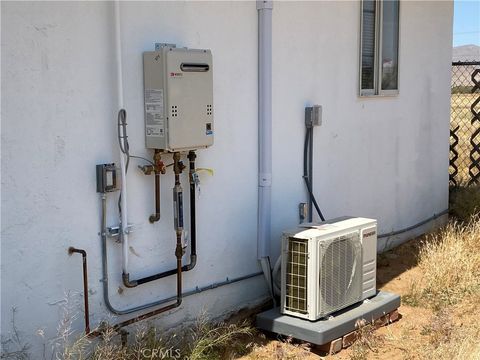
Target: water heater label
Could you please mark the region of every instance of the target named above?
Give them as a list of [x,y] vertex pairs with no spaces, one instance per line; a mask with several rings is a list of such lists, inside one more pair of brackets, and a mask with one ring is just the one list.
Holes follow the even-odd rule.
[[145,102],[146,116],[147,124],[152,124],[159,125],[163,126],[164,116],[164,102],[163,89],[145,89]]
[[164,132],[163,125],[149,125],[147,126],[146,127],[146,136],[159,137],[164,137]]
[[145,103],[150,104],[161,104],[162,108],[163,106],[163,89],[146,89],[145,92]]

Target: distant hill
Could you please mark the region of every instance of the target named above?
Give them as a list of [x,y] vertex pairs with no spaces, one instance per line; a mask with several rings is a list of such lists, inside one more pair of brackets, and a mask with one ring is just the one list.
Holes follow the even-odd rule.
[[463,45],[461,46],[453,47],[452,55],[452,59],[454,62],[459,61],[480,61],[480,46],[474,45]]

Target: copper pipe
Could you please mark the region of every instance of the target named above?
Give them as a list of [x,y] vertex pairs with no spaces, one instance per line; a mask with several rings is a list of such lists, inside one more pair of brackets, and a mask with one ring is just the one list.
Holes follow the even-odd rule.
[[155,148],[154,158],[153,156],[154,164],[154,168],[153,168],[155,175],[155,213],[150,216],[149,218],[150,224],[160,220],[161,214],[160,215],[161,210],[160,197],[160,175],[165,174],[166,170],[165,166],[161,158],[161,150]]
[[87,254],[85,250],[72,247],[69,247],[68,254],[71,255],[74,253],[78,253],[82,255],[83,267],[83,280],[84,302],[84,308],[85,328],[85,334],[90,334],[89,313],[88,288],[88,283],[87,260]]
[[156,171],[155,172],[155,213],[149,216],[149,222],[152,223],[159,221],[161,216],[160,211],[160,173]]

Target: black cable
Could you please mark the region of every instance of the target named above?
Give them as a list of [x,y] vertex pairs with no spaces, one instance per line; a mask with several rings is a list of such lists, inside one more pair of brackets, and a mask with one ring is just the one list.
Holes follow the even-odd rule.
[[317,213],[322,221],[326,221],[320,209],[313,193],[308,174],[308,150],[310,135],[311,128],[307,128],[304,145],[304,172],[303,176],[308,193],[313,204],[317,212]]
[[[309,130],[309,137],[308,142],[309,140],[308,149],[308,179],[310,186],[311,191],[313,194],[313,127],[310,127],[306,129]],[[313,208],[312,204],[313,204],[312,198],[310,195],[308,205],[310,210],[308,216],[309,214],[309,222],[313,222]]]

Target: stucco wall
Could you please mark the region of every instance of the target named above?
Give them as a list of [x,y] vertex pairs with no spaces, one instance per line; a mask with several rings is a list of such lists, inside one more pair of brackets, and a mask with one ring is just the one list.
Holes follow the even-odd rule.
[[[23,337],[37,349],[55,335],[65,292],[71,292],[71,302],[81,302],[81,259],[67,256],[66,249],[71,245],[86,249],[89,254],[90,299],[93,325],[109,316],[102,301],[99,227],[100,203],[95,188],[95,164],[119,160],[116,139],[116,80],[112,3],[16,3],[2,2],[2,165],[1,334],[8,337],[13,306],[17,308],[16,323]],[[448,2],[401,2],[400,55],[400,96],[364,99],[357,98],[359,17],[360,5],[356,2],[325,2],[275,3],[273,23],[273,150],[272,256],[278,256],[280,232],[298,223],[298,203],[307,199],[302,180],[303,106],[316,103],[323,105],[324,126],[315,129],[315,162],[314,185],[319,203],[328,218],[347,214],[378,218],[380,233],[406,227],[446,208],[448,192],[448,131],[452,4]],[[185,290],[258,271],[256,256],[257,168],[257,14],[254,2],[210,3],[121,3],[122,20],[125,105],[127,110],[131,153],[149,157],[144,147],[142,51],[151,50],[155,42],[172,42],[180,46],[212,49],[214,60],[215,145],[198,153],[198,166],[214,168],[215,176],[202,175],[197,212],[199,261],[195,270],[185,275]],[[130,241],[136,255],[131,255],[131,272],[135,278],[174,266],[174,237],[171,204],[172,174],[162,177],[162,222],[150,226],[147,219],[153,209],[153,179],[140,175],[132,165],[129,175],[129,221],[138,225]],[[181,308],[159,319],[164,326],[194,318],[202,308],[216,316],[256,302],[266,295],[263,279],[259,277],[187,298]],[[120,286],[120,245],[110,242],[111,289],[116,307],[125,307],[174,295],[175,279],[162,280],[117,294],[115,290]],[[115,196],[109,196],[109,224],[116,224]],[[39,328],[45,329],[47,341],[34,334]],[[79,332],[83,326],[81,316],[73,324]]]

